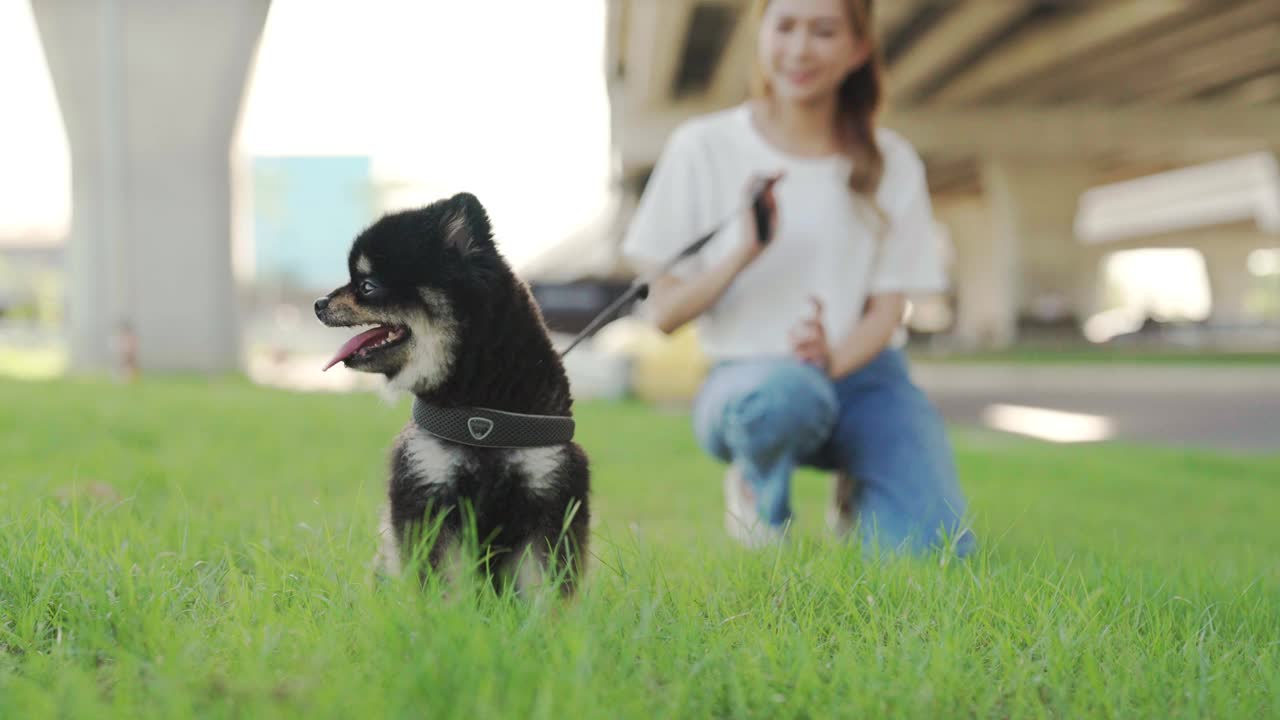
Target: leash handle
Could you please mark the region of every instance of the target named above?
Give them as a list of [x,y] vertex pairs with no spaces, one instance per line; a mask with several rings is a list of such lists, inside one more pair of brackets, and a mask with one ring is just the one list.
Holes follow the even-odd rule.
[[780,180],[781,176],[772,176],[757,181],[757,186],[752,195],[752,206],[756,227],[758,242],[766,246],[772,239],[769,224],[770,218],[776,211],[776,207],[766,205],[764,201],[764,195]]
[[[604,309],[559,353],[563,357],[602,326],[614,313],[634,298],[646,299],[652,282],[668,272],[683,260],[697,253],[730,222],[747,208],[749,204],[744,204],[734,213],[720,222],[711,230],[700,236],[667,261],[647,275],[636,279],[627,290]],[[773,239],[768,226],[770,217],[777,208],[765,206],[764,196],[782,176],[772,176],[756,181],[748,202],[753,211],[758,240],[763,246]]]

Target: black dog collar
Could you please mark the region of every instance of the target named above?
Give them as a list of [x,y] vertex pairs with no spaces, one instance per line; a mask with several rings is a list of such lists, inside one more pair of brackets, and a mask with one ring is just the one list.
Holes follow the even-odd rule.
[[572,416],[528,415],[483,408],[454,407],[448,408],[429,404],[415,397],[412,412],[413,419],[418,428],[441,439],[473,446],[497,448],[526,448],[559,445],[569,442],[574,437],[575,423]]

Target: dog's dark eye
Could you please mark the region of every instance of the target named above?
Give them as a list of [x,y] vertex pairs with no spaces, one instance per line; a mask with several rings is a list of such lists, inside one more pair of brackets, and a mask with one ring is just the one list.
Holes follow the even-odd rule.
[[360,283],[359,288],[360,293],[367,296],[376,293],[380,288],[376,282],[370,279],[365,279]]

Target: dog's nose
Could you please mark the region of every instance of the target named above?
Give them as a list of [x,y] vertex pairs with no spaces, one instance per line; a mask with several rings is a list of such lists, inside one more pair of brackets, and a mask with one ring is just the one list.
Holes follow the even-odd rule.
[[315,311],[317,315],[318,315],[326,309],[329,303],[329,299],[326,295],[326,297],[321,297],[315,301],[314,306]]

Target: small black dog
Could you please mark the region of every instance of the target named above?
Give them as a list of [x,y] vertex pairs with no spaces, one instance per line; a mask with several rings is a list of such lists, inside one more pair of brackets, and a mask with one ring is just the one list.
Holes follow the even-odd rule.
[[[462,193],[420,209],[386,215],[356,237],[348,258],[350,282],[315,302],[316,315],[326,326],[375,326],[346,342],[326,368],[341,362],[356,371],[385,374],[391,387],[415,394],[415,416],[398,436],[391,451],[388,497],[381,528],[382,542],[376,561],[384,572],[396,574],[427,532],[433,533],[422,572],[456,573],[475,560],[463,557],[464,535],[473,526],[494,583],[513,582],[518,593],[542,581],[554,570],[563,595],[573,594],[585,566],[589,520],[589,464],[583,449],[572,440],[572,398],[567,377],[532,294],[496,249],[487,212],[472,194]],[[484,445],[497,416],[538,421],[550,418],[571,430],[547,442],[524,440]],[[423,420],[433,414],[461,418],[458,438]],[[432,410],[420,417],[419,407]]]

